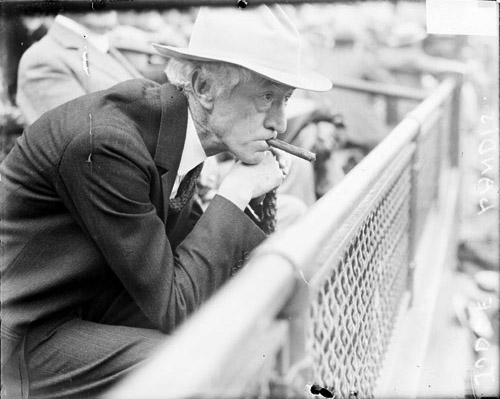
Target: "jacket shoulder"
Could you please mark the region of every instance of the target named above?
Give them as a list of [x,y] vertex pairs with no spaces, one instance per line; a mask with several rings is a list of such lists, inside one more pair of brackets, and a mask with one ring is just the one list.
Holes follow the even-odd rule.
[[27,69],[43,65],[65,65],[71,60],[67,56],[67,50],[65,49],[50,37],[46,36],[39,41],[33,44],[25,51],[20,60],[19,65],[19,74],[23,74]]

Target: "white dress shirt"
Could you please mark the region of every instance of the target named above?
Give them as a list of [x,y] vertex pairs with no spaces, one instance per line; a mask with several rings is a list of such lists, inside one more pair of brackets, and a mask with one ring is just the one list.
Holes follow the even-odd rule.
[[205,152],[202,146],[195,128],[190,111],[188,109],[188,118],[186,134],[186,138],[180,162],[178,171],[170,197],[170,198],[174,198],[178,190],[180,183],[187,173],[201,163],[204,162],[207,157]]

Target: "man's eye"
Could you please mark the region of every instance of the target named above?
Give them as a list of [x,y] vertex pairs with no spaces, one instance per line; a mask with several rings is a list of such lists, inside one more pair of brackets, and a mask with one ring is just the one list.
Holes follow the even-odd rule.
[[266,92],[268,93],[263,93],[258,95],[256,98],[257,103],[259,107],[263,108],[267,108],[271,106],[274,100],[274,94],[270,92]]
[[273,100],[273,96],[274,97],[272,93],[265,93],[262,95],[262,99],[269,102]]

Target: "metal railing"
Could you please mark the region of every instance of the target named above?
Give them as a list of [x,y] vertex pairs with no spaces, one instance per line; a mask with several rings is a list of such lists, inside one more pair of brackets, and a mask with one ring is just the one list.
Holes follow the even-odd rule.
[[403,100],[408,103],[406,107],[416,101],[421,101],[425,99],[429,93],[424,90],[396,84],[390,84],[382,82],[370,81],[362,79],[356,79],[342,76],[332,79],[334,88],[347,90],[351,92],[356,92],[371,96],[375,98],[379,97],[383,99],[385,107],[385,123],[389,126],[395,126],[400,120],[400,105]]
[[457,169],[454,152],[458,150],[458,123],[452,119],[458,116],[459,80],[447,77],[415,110],[405,117],[383,141],[335,187],[317,202],[304,217],[292,226],[272,236],[257,249],[244,270],[226,285],[175,333],[149,362],[108,393],[107,398],[189,398],[224,397],[287,398],[308,397],[311,383],[327,389],[338,397],[373,397],[398,315],[411,306],[412,284],[422,232],[429,214],[434,210],[445,213],[446,207],[439,207],[440,197],[448,188],[450,171]]

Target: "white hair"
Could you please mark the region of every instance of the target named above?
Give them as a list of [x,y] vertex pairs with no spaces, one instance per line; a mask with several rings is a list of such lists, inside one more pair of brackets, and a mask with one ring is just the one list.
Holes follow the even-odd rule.
[[224,94],[229,94],[237,84],[251,81],[254,76],[260,76],[247,69],[237,65],[216,61],[197,61],[182,59],[171,58],[168,62],[165,71],[169,82],[181,89],[184,93],[189,94],[193,92],[191,81],[193,73],[198,72],[201,78],[208,80],[213,84],[210,86],[214,88],[213,95],[218,96]]

